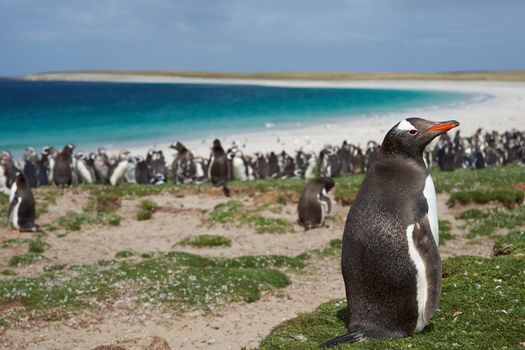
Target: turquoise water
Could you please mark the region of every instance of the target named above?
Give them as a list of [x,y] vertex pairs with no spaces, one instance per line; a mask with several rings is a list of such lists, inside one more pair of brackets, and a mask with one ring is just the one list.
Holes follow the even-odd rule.
[[348,118],[365,114],[380,114],[425,107],[457,103],[469,99],[468,95],[455,93],[421,91],[366,89],[264,87],[260,86],[205,84],[156,84],[122,83],[54,82],[31,82],[8,80],[0,80],[0,149],[7,149],[16,153],[28,146],[41,147],[45,145],[61,146],[67,143],[75,143],[83,148],[90,147],[151,142],[162,142],[200,138],[229,133],[271,128],[280,129],[292,126],[327,123],[343,117]]

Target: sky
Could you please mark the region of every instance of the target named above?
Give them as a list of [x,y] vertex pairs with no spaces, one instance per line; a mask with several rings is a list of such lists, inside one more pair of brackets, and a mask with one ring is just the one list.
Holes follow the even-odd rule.
[[525,0],[147,0],[0,0],[0,76],[18,76],[39,72],[86,69],[227,71],[242,72],[289,71],[397,71],[404,72],[525,69]]

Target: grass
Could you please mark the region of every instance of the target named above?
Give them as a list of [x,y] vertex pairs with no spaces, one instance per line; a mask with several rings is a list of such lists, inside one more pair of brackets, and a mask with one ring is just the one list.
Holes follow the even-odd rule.
[[[337,347],[348,349],[502,349],[521,349],[520,343],[525,341],[523,330],[525,290],[523,283],[525,267],[525,258],[506,256],[493,258],[473,257],[459,257],[447,259],[443,266],[443,285],[440,306],[431,326],[423,332],[407,338],[387,341],[371,340],[365,342]],[[345,333],[348,319],[345,302],[340,299],[323,304],[313,312],[287,321],[276,327],[260,346],[260,350],[271,349],[319,349],[319,345],[325,341]]]
[[176,308],[207,308],[229,301],[243,301],[252,302],[259,299],[261,291],[288,286],[290,282],[286,275],[274,268],[281,267],[301,268],[297,259],[280,256],[246,256],[232,259],[220,258],[207,258],[192,254],[176,252],[172,252],[159,257],[142,260],[138,262],[107,260],[102,264],[86,265],[67,265],[55,270],[47,271],[37,277],[23,277],[0,281],[0,311],[0,320],[9,318],[9,305],[16,302],[24,306],[24,311],[38,318],[37,312],[71,311],[85,308],[95,301],[103,301],[107,299],[129,296],[139,303],[154,303]]
[[98,212],[86,211],[81,213],[72,211],[68,211],[66,214],[56,220],[52,226],[60,227],[67,231],[79,231],[86,225],[93,225],[95,224],[116,226],[120,225],[121,220],[120,216],[112,212],[102,211],[104,212]]
[[10,258],[8,262],[9,266],[30,265],[39,261],[43,260],[47,260],[47,258],[41,254],[29,252],[29,253],[24,254],[20,255],[16,255]]
[[494,255],[498,256],[503,255],[519,255],[523,256],[525,253],[525,231],[514,231],[502,237],[498,238],[495,244],[493,249]]
[[231,200],[217,205],[209,214],[208,222],[212,224],[218,224],[235,223],[240,226],[244,224],[250,226],[258,233],[285,233],[293,230],[293,227],[290,223],[283,219],[264,216],[257,214],[262,210],[267,209],[267,206],[263,206],[256,208],[246,208],[240,201],[234,200]]
[[[241,301],[252,302],[260,299],[261,291],[285,287],[291,282],[281,269],[301,270],[311,258],[337,255],[340,251],[341,240],[333,240],[328,247],[307,252],[294,257],[275,255],[245,256],[233,258],[209,258],[182,252],[172,252],[155,257],[145,254],[139,262],[127,260],[101,260],[91,265],[50,265],[44,269],[44,273],[36,277],[19,277],[7,280],[0,280],[0,322],[8,323],[23,315],[29,315],[33,318],[48,318],[50,314],[60,317],[105,301],[129,296],[137,303],[150,303],[178,309],[207,308],[230,301]],[[23,305],[23,309],[15,314],[9,313],[9,305]],[[118,256],[129,255],[119,251]]]
[[499,202],[508,208],[512,208],[522,203],[525,195],[523,191],[511,188],[500,189],[487,191],[473,190],[464,190],[451,193],[447,204],[452,205],[459,203],[463,205],[471,203],[484,204],[491,202]]
[[7,276],[13,276],[17,275],[15,271],[9,269],[5,269],[1,271],[0,270],[0,275]]
[[454,238],[451,233],[452,226],[449,220],[439,220],[439,245],[443,245],[445,242]]
[[494,208],[479,210],[481,209],[470,209],[460,214],[459,218],[465,220],[465,224],[469,231],[467,235],[468,238],[472,238],[478,236],[492,235],[496,233],[497,230],[502,228],[513,229],[519,228],[525,226],[525,206],[519,206],[519,207],[509,210]]
[[231,240],[221,235],[216,235],[205,234],[199,235],[194,237],[188,238],[182,240],[177,243],[178,245],[187,246],[191,246],[200,248],[205,247],[231,246]]
[[120,251],[115,254],[115,258],[127,258],[135,255],[132,251],[126,250],[122,250],[124,251]]
[[142,221],[151,219],[157,207],[156,203],[150,200],[145,199],[147,200],[142,200],[139,206],[139,209],[137,213],[137,220]]
[[30,241],[29,240],[28,252],[31,253],[43,253],[50,245],[44,240],[42,236],[40,236],[35,239]]
[[8,239],[1,242],[0,245],[1,248],[8,248],[16,245],[18,246],[23,245],[29,242],[30,241],[29,239],[21,238],[14,238],[12,239]]
[[431,171],[437,193],[445,192],[450,193],[458,191],[469,191],[473,190],[486,191],[491,191],[504,188],[513,188],[516,184],[525,183],[525,172],[522,167],[515,165],[502,166],[504,167],[480,169],[476,170],[468,169],[458,169],[452,172],[442,172],[436,169]]

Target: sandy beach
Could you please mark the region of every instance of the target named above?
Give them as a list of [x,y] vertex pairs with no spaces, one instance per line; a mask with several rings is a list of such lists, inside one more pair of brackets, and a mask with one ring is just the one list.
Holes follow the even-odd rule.
[[[282,130],[271,126],[265,130],[237,133],[211,135],[207,138],[183,140],[195,154],[207,157],[213,137],[221,139],[227,147],[236,139],[243,145],[245,153],[280,151],[294,152],[299,149],[317,152],[326,144],[339,144],[345,140],[365,148],[369,140],[380,142],[386,131],[397,122],[405,117],[418,116],[434,120],[445,120],[454,119],[461,122],[460,132],[464,135],[469,135],[479,128],[490,130],[504,131],[514,129],[523,129],[525,109],[525,82],[491,81],[383,80],[357,81],[287,80],[220,79],[161,76],[85,73],[58,73],[56,74],[41,74],[29,76],[24,79],[51,81],[55,80],[76,81],[157,83],[186,83],[231,84],[290,87],[357,88],[428,90],[474,94],[474,97],[463,103],[450,106],[435,106],[423,109],[415,109],[404,112],[381,115],[365,115],[361,117],[338,118],[335,122],[321,122],[317,125],[299,125]],[[143,154],[154,145],[124,145],[135,154]],[[169,155],[173,153],[168,147],[172,140],[155,140],[156,146]],[[117,151],[123,145],[117,145],[109,151]]]

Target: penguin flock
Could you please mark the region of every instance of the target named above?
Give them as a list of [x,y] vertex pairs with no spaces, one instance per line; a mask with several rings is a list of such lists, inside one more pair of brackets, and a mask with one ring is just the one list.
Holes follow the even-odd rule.
[[[25,176],[30,188],[51,184],[63,188],[83,183],[92,184],[109,184],[115,186],[121,183],[154,184],[164,184],[171,181],[177,184],[199,184],[209,181],[214,185],[222,188],[225,195],[230,195],[226,183],[231,180],[247,181],[272,178],[299,178],[312,179],[316,177],[335,177],[368,172],[377,159],[382,145],[370,140],[364,149],[345,140],[340,146],[325,145],[320,152],[297,150],[294,155],[284,151],[264,153],[258,152],[252,155],[245,154],[237,141],[228,149],[224,149],[219,140],[214,140],[209,157],[195,156],[182,142],[174,142],[169,146],[175,155],[171,165],[167,163],[165,156],[161,150],[153,148],[149,150],[145,156],[133,155],[125,149],[114,155],[109,155],[104,148],[99,148],[96,152],[90,153],[75,152],[76,146],[72,144],[65,145],[61,150],[47,146],[42,149],[39,155],[35,148],[28,146],[21,159],[15,160],[9,151],[0,152],[0,191],[9,195],[9,190],[16,179],[16,171],[21,171]],[[480,129],[470,136],[464,138],[458,130],[452,138],[447,134],[440,135],[432,150],[424,151],[423,158],[429,167],[437,167],[444,171],[451,171],[461,168],[479,169],[489,167],[495,167],[512,163],[525,165],[525,132],[515,130],[499,133],[495,131],[485,132]]]

